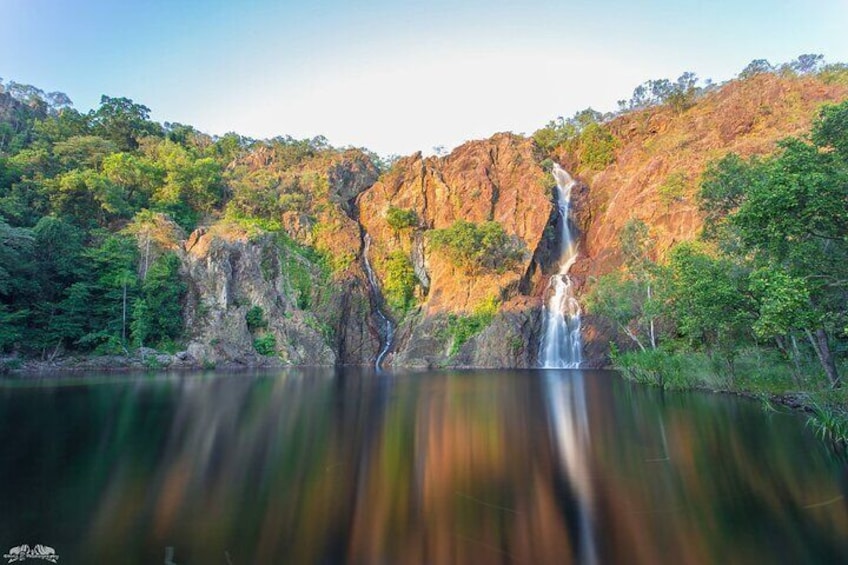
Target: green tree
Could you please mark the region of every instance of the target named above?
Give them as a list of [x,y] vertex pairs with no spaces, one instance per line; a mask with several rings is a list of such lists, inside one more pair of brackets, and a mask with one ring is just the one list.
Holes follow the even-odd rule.
[[594,283],[584,299],[584,304],[588,312],[606,319],[627,336],[643,352],[646,348],[637,326],[641,315],[639,307],[643,300],[641,288],[637,281],[620,273],[612,273],[602,276]]
[[417,226],[419,221],[417,215],[414,210],[399,208],[391,205],[386,212],[386,220],[388,224],[393,230],[397,232],[401,230],[411,228]]
[[120,150],[131,151],[137,149],[141,138],[148,136],[163,136],[163,131],[160,125],[149,120],[150,109],[143,105],[134,103],[131,99],[122,97],[114,98],[105,95],[101,97],[100,106],[97,110],[91,112],[90,119],[95,133],[114,142]]
[[179,274],[180,260],[174,253],[166,253],[156,260],[151,266],[141,284],[140,296],[134,301],[131,326],[133,340],[136,345],[152,344],[161,348],[167,348],[180,337],[183,327],[181,312],[183,299],[187,288]]
[[[87,332],[77,340],[77,344],[84,348],[105,353],[127,351],[131,308],[138,296],[138,279],[136,273],[138,254],[135,239],[119,234],[99,233],[99,242],[85,251],[83,256],[89,261],[90,267],[86,280],[80,282],[73,295],[74,299],[66,303],[67,310],[63,313],[70,319],[78,318],[81,314],[88,316]],[[91,299],[86,303],[81,300],[87,296]]]
[[518,238],[507,234],[499,223],[490,221],[479,224],[458,219],[448,228],[432,230],[428,233],[434,249],[448,257],[455,265],[473,271],[489,271],[501,273],[518,265],[525,255],[525,244]]
[[747,278],[730,261],[713,256],[701,243],[683,243],[672,249],[668,267],[668,298],[672,318],[680,335],[695,349],[705,348],[710,355],[718,354],[725,363],[730,375],[735,375],[735,360],[741,344],[750,341],[750,329],[753,321],[752,308],[746,286]]

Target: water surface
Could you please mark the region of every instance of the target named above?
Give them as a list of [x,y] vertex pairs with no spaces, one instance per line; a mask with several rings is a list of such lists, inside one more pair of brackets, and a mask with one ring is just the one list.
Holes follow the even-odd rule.
[[330,370],[291,370],[273,373],[102,378],[82,381],[2,382],[0,394],[0,552],[21,544],[54,546],[61,563],[170,563],[182,564],[325,563],[835,563],[848,561],[847,467],[814,438],[795,414],[765,414],[756,403],[718,395],[665,393],[625,383],[612,373],[567,370],[446,372],[392,375]]

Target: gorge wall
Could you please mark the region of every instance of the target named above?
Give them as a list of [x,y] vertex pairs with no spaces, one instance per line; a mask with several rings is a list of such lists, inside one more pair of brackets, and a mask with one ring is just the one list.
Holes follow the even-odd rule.
[[[183,273],[189,283],[186,311],[190,357],[196,362],[255,364],[344,364],[373,365],[383,339],[363,261],[364,235],[371,236],[369,259],[381,288],[392,278],[390,257],[404,257],[414,269],[415,293],[412,308],[387,311],[396,326],[393,343],[384,363],[387,367],[531,367],[537,364],[543,295],[556,258],[554,179],[542,164],[546,157],[529,138],[507,133],[464,144],[445,157],[424,157],[420,154],[402,158],[380,177],[370,159],[358,149],[315,158],[292,168],[268,153],[254,152],[239,164],[296,184],[307,197],[306,205],[280,216],[281,233],[276,236],[248,226],[222,223],[194,233],[181,246]],[[807,131],[821,104],[848,97],[846,86],[825,84],[815,77],[784,77],[766,74],[715,88],[685,112],[662,106],[625,114],[605,124],[617,142],[613,161],[602,169],[591,169],[578,153],[556,150],[550,157],[571,172],[577,181],[572,197],[572,212],[579,239],[579,257],[571,272],[580,296],[596,277],[622,267],[617,236],[628,219],[640,219],[649,226],[660,258],[677,242],[696,238],[703,224],[695,201],[699,178],[708,163],[732,151],[745,157],[773,153],[780,139]],[[428,232],[449,227],[458,220],[480,223],[493,220],[522,247],[523,255],[514,267],[503,271],[460,268],[432,245]],[[601,322],[589,316],[584,321],[585,365],[603,365],[611,333]],[[273,335],[276,353],[266,357],[257,352],[253,342],[267,333]],[[260,307],[268,322],[265,328],[249,328],[245,317],[253,307]],[[392,208],[415,214],[410,225],[393,226],[387,215]]]

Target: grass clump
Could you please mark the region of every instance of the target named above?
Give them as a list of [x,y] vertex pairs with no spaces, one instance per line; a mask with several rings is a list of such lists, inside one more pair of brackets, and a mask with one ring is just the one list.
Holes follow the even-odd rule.
[[472,314],[468,315],[449,314],[446,332],[446,336],[450,344],[450,356],[456,355],[462,346],[470,339],[484,330],[491,323],[498,308],[498,301],[493,297],[484,301],[476,307]]

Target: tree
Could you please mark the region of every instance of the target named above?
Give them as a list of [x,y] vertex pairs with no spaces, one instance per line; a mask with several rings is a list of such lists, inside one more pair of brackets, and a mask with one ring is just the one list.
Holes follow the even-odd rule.
[[672,318],[680,335],[696,348],[704,347],[710,354],[718,353],[724,361],[731,376],[735,373],[734,361],[738,353],[739,345],[749,339],[752,320],[752,308],[748,296],[744,274],[737,270],[731,262],[711,254],[703,244],[685,243],[677,246],[672,250],[668,266],[669,282],[667,297]]
[[418,217],[414,210],[410,209],[404,209],[393,206],[390,206],[386,212],[386,220],[388,224],[395,232],[416,226],[419,222]]
[[153,263],[141,285],[140,297],[134,301],[131,326],[133,341],[136,345],[152,344],[166,348],[181,335],[183,326],[181,313],[182,301],[186,291],[186,285],[179,276],[180,260],[174,253],[168,253],[163,255]]
[[502,273],[517,266],[525,255],[525,244],[515,236],[509,236],[498,222],[490,221],[479,224],[458,219],[448,228],[432,230],[428,233],[434,249],[442,253],[457,266],[474,272],[482,270]]
[[[70,319],[83,314],[88,316],[87,333],[79,338],[77,342],[80,346],[104,353],[126,351],[130,317],[130,308],[137,298],[138,284],[136,269],[138,254],[135,241],[131,238],[120,234],[101,234],[99,244],[84,251],[84,256],[89,260],[91,267],[83,287],[78,287],[79,291],[65,313]],[[86,303],[79,299],[86,296],[92,298]]]
[[[721,228],[714,232],[726,253],[740,264],[749,263],[760,277],[754,286],[759,292],[759,332],[772,336],[778,329],[789,330],[796,328],[806,336],[833,387],[840,385],[832,344],[846,327],[848,294],[848,153],[848,102],[824,109],[814,125],[811,140],[789,139],[780,144],[781,152],[770,160],[744,162],[735,157],[721,160],[708,170],[701,191],[702,206],[708,212],[708,221]],[[803,297],[806,301],[802,316],[797,302]],[[785,280],[774,273],[785,273]]]
[[653,350],[658,347],[658,339],[655,319],[660,316],[662,304],[656,295],[656,288],[662,274],[660,269],[653,259],[654,241],[650,236],[648,226],[640,220],[632,219],[626,222],[619,235],[619,246],[624,259],[626,270],[622,273],[613,273],[600,277],[591,288],[586,299],[587,308],[592,313],[607,319],[611,322],[642,350],[646,350],[646,342]]
[[755,59],[748,64],[738,75],[738,79],[747,79],[760,74],[773,72],[774,68],[766,59]]
[[95,133],[113,141],[121,150],[130,151],[138,148],[140,139],[146,136],[163,136],[163,131],[160,125],[149,120],[150,109],[143,105],[134,103],[130,98],[114,98],[102,95],[99,110],[91,112],[90,117]]
[[415,287],[418,281],[412,264],[407,256],[402,251],[395,251],[386,259],[385,268],[386,275],[383,281],[382,289],[387,303],[395,312],[404,313],[413,305],[415,297]]
[[585,298],[585,305],[588,312],[606,319],[613,323],[617,329],[623,332],[641,351],[647,350],[637,327],[638,321],[641,316],[638,305],[642,302],[641,289],[637,281],[620,273],[612,273],[600,277],[593,285]]
[[788,68],[792,71],[800,75],[811,74],[817,72],[824,62],[824,56],[820,54],[804,54],[788,64]]

